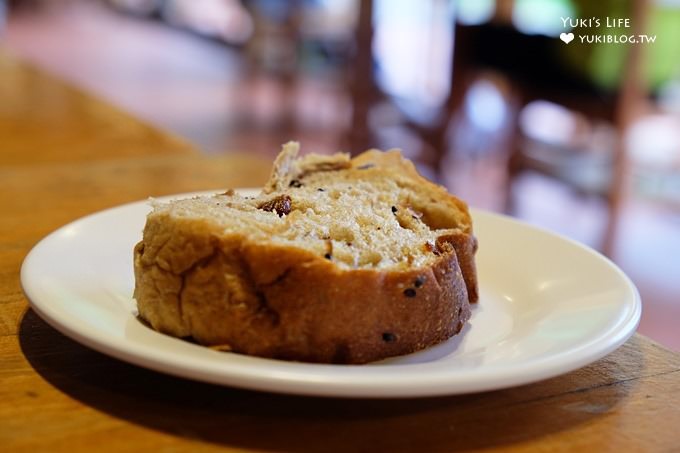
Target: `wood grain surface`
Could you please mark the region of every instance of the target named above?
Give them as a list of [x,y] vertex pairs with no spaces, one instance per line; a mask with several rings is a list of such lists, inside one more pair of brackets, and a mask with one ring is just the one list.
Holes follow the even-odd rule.
[[59,226],[91,212],[149,196],[215,188],[257,186],[267,177],[270,164],[241,154],[215,158],[203,157],[188,145],[7,56],[0,53],[0,355],[0,451],[289,451],[293,452],[412,451],[679,451],[680,439],[680,356],[638,335],[609,356],[580,370],[543,382],[505,390],[453,397],[392,400],[367,400],[297,397],[239,390],[183,380],[133,366],[88,349],[53,330],[29,308],[19,282],[19,268],[27,252],[40,239]]

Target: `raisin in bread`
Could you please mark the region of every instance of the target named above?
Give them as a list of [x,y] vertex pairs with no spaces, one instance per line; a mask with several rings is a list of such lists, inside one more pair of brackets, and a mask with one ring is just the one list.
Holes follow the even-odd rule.
[[417,174],[414,166],[397,151],[368,151],[351,160],[347,155],[297,157],[298,143],[290,142],[275,161],[272,176],[258,196],[246,198],[231,190],[223,194],[175,201],[164,204],[155,203],[144,228],[143,239],[134,249],[135,293],[140,316],[156,330],[178,337],[190,337],[200,344],[257,356],[299,361],[341,363],[363,363],[420,350],[443,341],[460,331],[470,315],[469,303],[478,300],[474,256],[477,246],[467,205]]

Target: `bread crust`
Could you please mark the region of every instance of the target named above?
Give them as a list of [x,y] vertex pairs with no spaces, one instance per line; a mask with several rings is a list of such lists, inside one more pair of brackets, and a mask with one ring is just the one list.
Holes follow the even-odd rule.
[[296,361],[358,364],[413,352],[441,342],[459,332],[470,316],[467,290],[455,248],[441,243],[442,252],[432,266],[402,271],[388,271],[368,269],[344,269],[323,258],[301,249],[254,243],[241,236],[220,237],[206,225],[200,228],[158,216],[149,218],[144,238],[135,249],[136,297],[140,316],[156,330],[178,337],[191,337],[200,344],[251,355]]

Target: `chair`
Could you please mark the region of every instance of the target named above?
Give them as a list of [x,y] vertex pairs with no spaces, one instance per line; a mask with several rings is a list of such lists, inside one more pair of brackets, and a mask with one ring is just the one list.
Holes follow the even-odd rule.
[[[495,70],[509,79],[513,98],[518,112],[532,101],[547,100],[584,114],[589,118],[604,120],[612,124],[616,131],[616,140],[612,150],[609,170],[597,184],[585,184],[574,169],[581,165],[589,165],[585,154],[565,149],[561,154],[528,152],[524,145],[525,139],[516,114],[513,119],[508,154],[506,200],[506,211],[513,213],[515,203],[513,187],[517,177],[527,171],[537,172],[564,183],[579,193],[601,197],[606,203],[608,211],[607,222],[600,248],[605,254],[611,254],[624,188],[626,161],[623,141],[627,130],[640,104],[645,97],[640,74],[643,45],[630,45],[625,61],[621,83],[613,93],[600,90],[583,78],[566,72],[556,59],[556,46],[564,45],[555,38],[521,34],[509,25],[493,23],[483,25],[469,26],[457,25],[455,33],[454,66],[452,77],[452,92],[446,107],[450,115],[460,110],[466,92],[481,70]],[[647,0],[634,1],[631,17],[632,34],[643,33],[648,6]],[[449,148],[444,131],[439,132],[437,149],[444,150]],[[443,160],[443,151],[438,158]]]

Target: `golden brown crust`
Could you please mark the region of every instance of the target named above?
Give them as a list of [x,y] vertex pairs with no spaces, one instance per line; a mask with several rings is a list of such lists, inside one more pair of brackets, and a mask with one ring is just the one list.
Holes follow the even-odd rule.
[[[178,337],[191,337],[200,344],[257,356],[301,361],[335,363],[364,363],[416,351],[441,342],[459,332],[470,316],[469,303],[477,300],[478,294],[474,257],[477,247],[467,206],[442,188],[420,177],[413,166],[396,152],[369,151],[350,161],[352,171],[374,171],[373,166],[388,169],[401,188],[415,186],[412,199],[403,200],[403,207],[416,210],[418,218],[435,229],[446,230],[431,247],[434,258],[427,266],[406,269],[346,268],[303,248],[253,240],[245,233],[225,234],[222,226],[208,218],[173,216],[166,211],[148,216],[143,238],[134,250],[135,292],[140,316],[156,330]],[[295,162],[287,157],[278,159],[274,172],[283,181],[283,168],[292,168],[303,173],[313,167],[325,172],[331,164],[317,158]],[[266,187],[275,192],[279,182],[274,181]],[[278,214],[280,206],[272,203],[271,209]],[[453,214],[457,228],[450,227]],[[341,168],[349,168],[343,157]]]
[[203,252],[203,238],[185,236],[181,243],[194,254],[189,267],[172,264],[164,269],[158,264],[159,248],[138,245],[135,250],[136,293],[140,314],[154,329],[176,336],[191,336],[200,344],[226,346],[236,352],[265,357],[315,362],[340,363],[363,363],[416,351],[445,340],[458,332],[470,316],[467,291],[454,248],[444,250],[433,266],[398,272],[361,269],[343,270],[326,259],[298,249],[252,243],[234,236],[213,243],[209,252]]

